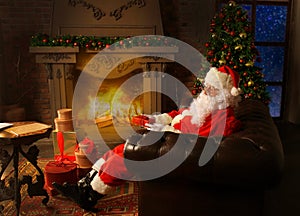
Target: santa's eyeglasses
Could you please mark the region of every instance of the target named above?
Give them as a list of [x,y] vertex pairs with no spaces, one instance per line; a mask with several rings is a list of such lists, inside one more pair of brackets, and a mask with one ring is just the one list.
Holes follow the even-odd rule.
[[219,89],[218,89],[211,85],[208,84],[204,85],[203,83],[203,89],[201,89],[205,92],[204,93],[210,96],[214,96],[218,94],[219,93]]

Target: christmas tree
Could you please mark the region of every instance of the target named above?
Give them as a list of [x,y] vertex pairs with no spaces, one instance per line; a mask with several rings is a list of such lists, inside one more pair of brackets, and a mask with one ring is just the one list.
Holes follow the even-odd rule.
[[[263,79],[264,75],[262,74],[261,69],[255,66],[255,61],[260,62],[261,60],[257,49],[254,44],[254,36],[251,24],[248,19],[247,11],[233,1],[230,1],[222,7],[219,13],[214,16],[210,25],[210,39],[205,45],[207,50],[206,55],[207,59],[213,67],[219,67],[225,65],[229,66],[240,74],[240,87],[243,91],[242,96],[245,100],[247,98],[258,99],[267,104],[271,101],[268,93],[266,90],[266,84]],[[196,79],[194,87],[199,88],[199,79]]]

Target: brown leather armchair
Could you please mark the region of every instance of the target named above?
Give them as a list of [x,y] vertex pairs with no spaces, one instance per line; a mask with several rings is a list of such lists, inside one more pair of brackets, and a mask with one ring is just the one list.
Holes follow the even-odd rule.
[[[197,164],[208,138],[194,135],[184,134],[179,135],[171,132],[145,132],[141,139],[136,142],[127,141],[124,150],[125,158],[135,161],[142,161],[160,158],[175,147],[176,151],[168,156],[171,160],[178,157],[187,157],[182,163],[166,175],[153,179],[139,181],[139,216],[196,215],[212,216],[227,215],[248,215],[255,216],[262,215],[264,204],[264,191],[279,182],[283,170],[284,160],[282,145],[277,129],[266,105],[259,101],[251,100],[244,100],[236,111],[236,117],[242,121],[243,125],[242,130],[227,137],[223,137],[213,157],[203,167]],[[147,139],[154,137],[161,137],[152,145],[147,145]],[[145,177],[131,168],[130,163],[126,163],[130,171],[134,172],[137,177],[141,179]],[[163,165],[159,161],[149,172],[159,169]],[[183,144],[174,145],[177,141]]]

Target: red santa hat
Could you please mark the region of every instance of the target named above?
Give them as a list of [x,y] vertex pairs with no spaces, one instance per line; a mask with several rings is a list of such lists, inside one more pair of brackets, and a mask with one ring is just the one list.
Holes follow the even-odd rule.
[[205,78],[205,84],[208,84],[213,86],[218,89],[228,89],[231,93],[233,96],[237,96],[242,93],[242,90],[238,87],[239,83],[239,75],[238,73],[227,66],[223,66],[219,68],[212,67],[207,74]]

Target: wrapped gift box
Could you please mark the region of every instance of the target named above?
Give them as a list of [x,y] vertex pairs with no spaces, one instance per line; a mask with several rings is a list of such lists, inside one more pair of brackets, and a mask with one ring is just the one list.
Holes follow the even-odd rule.
[[75,132],[69,132],[53,131],[54,159],[54,161],[49,161],[46,165],[44,169],[45,179],[45,188],[50,195],[56,195],[57,193],[51,184],[54,182],[61,184],[67,182],[72,184],[76,183],[78,179],[77,174],[77,163],[75,163],[75,150],[77,147],[77,143],[76,136]]
[[46,165],[44,169],[45,181],[45,188],[49,194],[53,196],[58,194],[58,192],[53,188],[52,183],[55,182],[61,184],[67,182],[71,184],[76,184],[78,180],[77,173],[77,164],[72,162],[68,160],[59,160],[55,161],[49,161]]
[[72,113],[72,109],[64,108],[65,109],[61,109],[57,110],[58,118],[56,118],[54,119],[55,125],[56,130],[65,132],[66,131],[74,131],[73,124]]
[[131,124],[139,126],[145,126],[145,124],[149,123],[149,118],[147,116],[141,115],[137,115],[139,116],[133,116],[131,120]]
[[[65,158],[69,159],[71,161],[75,161],[75,149],[77,148],[77,144],[76,133],[74,132],[60,132],[63,134],[64,144],[64,148],[63,153]],[[52,132],[53,138],[54,157],[55,160],[60,157],[61,157],[61,155],[57,139],[57,135],[58,131],[57,132],[56,130]]]

